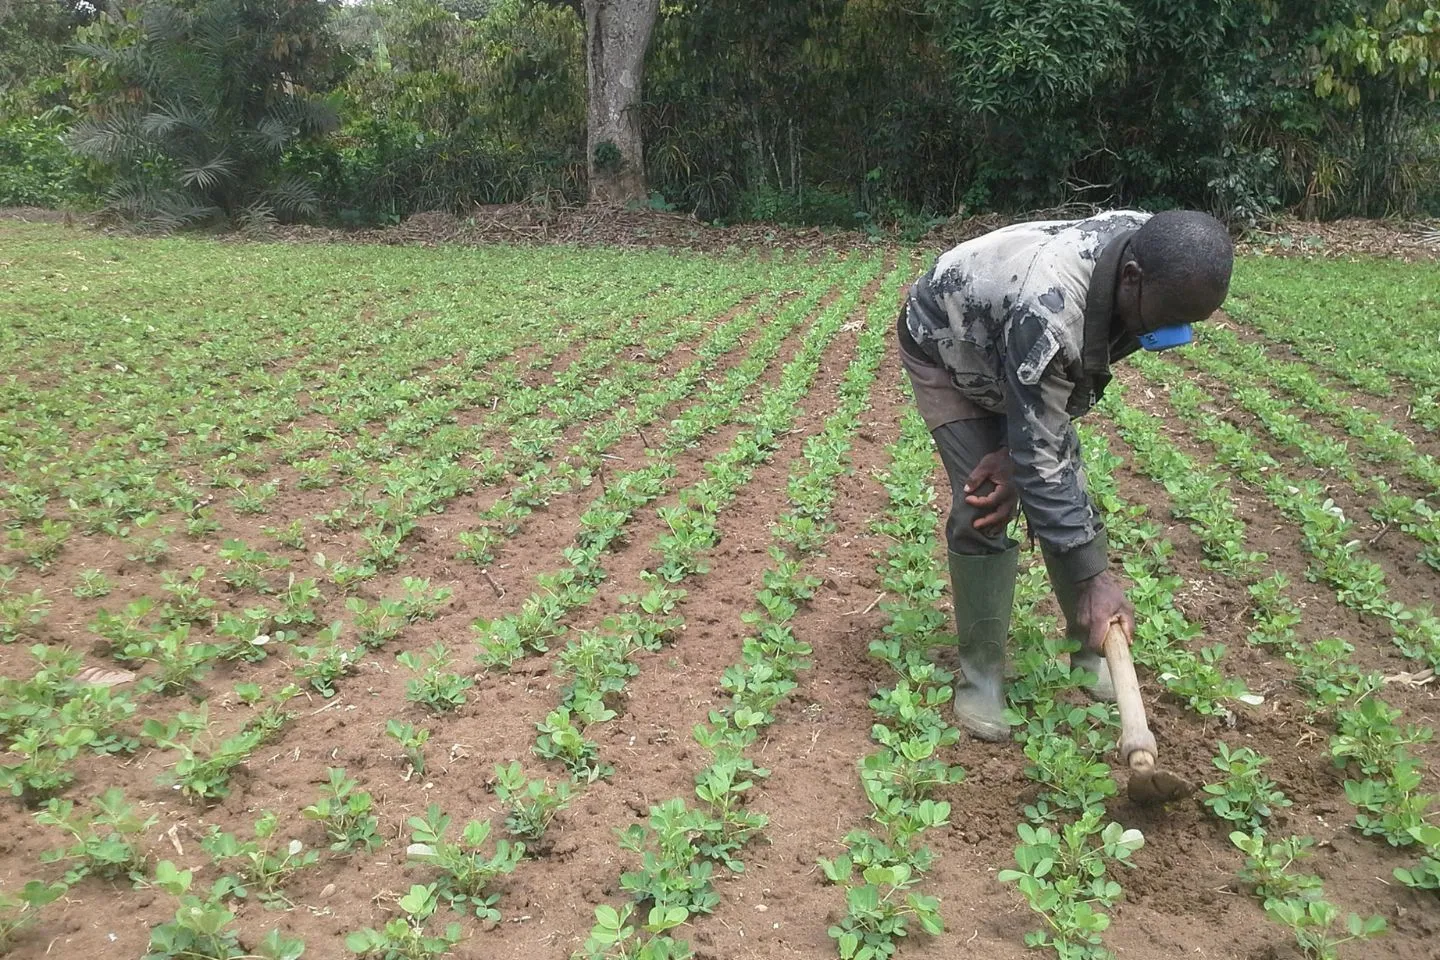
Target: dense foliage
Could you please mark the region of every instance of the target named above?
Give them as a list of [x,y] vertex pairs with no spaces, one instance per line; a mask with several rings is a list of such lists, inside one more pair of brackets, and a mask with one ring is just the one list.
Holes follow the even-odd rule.
[[[915,228],[960,211],[1025,210],[1065,203],[1193,205],[1245,223],[1287,206],[1309,216],[1440,211],[1440,4],[1435,0],[1332,0],[1306,5],[1260,0],[841,0],[667,0],[661,8],[646,64],[642,124],[652,203],[716,218]],[[71,143],[110,184],[107,201],[120,211],[160,213],[171,220],[286,216],[314,212],[347,221],[390,221],[412,211],[543,198],[585,198],[586,69],[580,4],[552,0],[370,0],[341,6],[325,0],[109,0],[97,7],[60,0],[0,0],[0,143],[36,142],[40,167],[51,170],[51,141],[32,134],[37,115],[58,105],[80,113]],[[0,186],[0,202],[47,202],[78,195],[63,172]]]

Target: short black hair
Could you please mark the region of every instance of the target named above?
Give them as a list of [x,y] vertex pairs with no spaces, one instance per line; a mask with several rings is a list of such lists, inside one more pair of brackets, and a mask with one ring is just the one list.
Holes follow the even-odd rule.
[[1189,292],[1194,295],[1212,297],[1216,306],[1223,302],[1229,286],[1233,265],[1233,244],[1228,230],[1223,223],[1203,212],[1190,210],[1167,210],[1155,214],[1142,225],[1132,240],[1131,249],[1146,281],[1152,281],[1162,289]]

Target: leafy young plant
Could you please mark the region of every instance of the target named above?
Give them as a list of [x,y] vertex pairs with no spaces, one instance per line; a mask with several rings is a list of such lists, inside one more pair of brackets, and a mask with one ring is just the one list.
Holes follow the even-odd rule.
[[367,853],[381,845],[382,840],[378,833],[378,819],[373,813],[373,800],[368,792],[358,790],[356,781],[347,777],[343,769],[327,768],[328,783],[321,789],[320,799],[302,810],[302,817],[323,823],[331,842],[330,850],[338,852],[354,850],[358,844]]
[[97,738],[94,730],[88,727],[58,723],[33,724],[10,743],[10,752],[22,758],[18,763],[0,766],[0,788],[8,789],[12,795],[24,798],[27,803],[34,804],[58,792],[75,778],[70,765],[84,747],[94,745]]
[[463,939],[460,923],[454,922],[447,924],[443,933],[435,934],[427,933],[427,923],[437,908],[439,893],[437,884],[423,885],[415,884],[397,903],[403,915],[390,920],[380,929],[366,928],[346,936],[346,948],[359,957],[368,960],[433,960],[445,955]]
[[213,661],[220,656],[221,650],[216,645],[190,640],[190,624],[184,623],[161,634],[152,634],[136,642],[124,645],[119,655],[124,660],[137,663],[153,662],[159,669],[155,676],[145,678],[144,687],[168,694],[179,693],[189,688],[212,669]]
[[1099,829],[1103,809],[1090,809],[1078,820],[1065,825],[1058,834],[1047,827],[1022,824],[1017,828],[1022,842],[1015,848],[1016,869],[1002,870],[998,877],[1002,882],[1015,882],[1032,909],[1044,919],[1048,928],[1025,935],[1029,946],[1052,946],[1061,956],[1090,957],[1101,944],[1100,935],[1109,925],[1109,917],[1104,911],[1117,903],[1122,890],[1118,883],[1105,877],[1109,864],[1115,863],[1130,867],[1129,856],[1145,843],[1139,830],[1127,830],[1113,822]]
[[196,566],[185,578],[166,570],[162,573],[163,587],[174,598],[165,605],[164,614],[168,621],[176,625],[187,623],[202,622],[208,619],[215,604],[214,600],[203,595],[202,586],[206,571],[204,566]]
[[108,595],[113,590],[113,585],[103,571],[96,569],[81,570],[78,576],[79,581],[72,590],[74,595],[82,599],[97,599]]
[[390,718],[386,724],[386,735],[395,740],[402,748],[414,774],[423,775],[425,771],[424,745],[428,741],[430,734],[428,729],[415,727],[410,724],[401,722]]
[[223,876],[215,885],[212,896],[218,898],[229,896],[245,899],[253,888],[260,900],[268,906],[291,906],[290,902],[285,896],[283,887],[296,871],[318,862],[318,854],[312,850],[306,850],[302,841],[296,838],[285,841],[276,837],[279,821],[277,814],[266,812],[255,822],[253,839],[244,841],[213,826],[201,843],[217,866],[235,869],[234,873]]
[[142,960],[299,960],[305,950],[303,942],[283,935],[277,930],[271,930],[250,952],[240,946],[237,933],[232,926],[235,915],[222,904],[214,889],[205,900],[191,893],[192,870],[179,870],[171,861],[159,861],[153,881],[154,886],[177,897],[179,904],[173,919],[152,928],[149,951]]
[[407,699],[425,705],[436,713],[452,711],[466,702],[465,691],[473,686],[474,680],[445,670],[454,660],[443,643],[436,642],[423,658],[407,651],[396,656],[399,663],[420,676],[407,682]]
[[688,946],[670,937],[666,934],[688,920],[688,912],[682,907],[651,907],[641,928],[648,936],[642,938],[631,920],[636,910],[635,905],[627,903],[619,911],[605,903],[597,907],[595,913],[596,921],[583,947],[583,960],[689,960],[693,955]]
[[318,631],[310,644],[296,644],[295,652],[302,662],[296,669],[296,676],[310,681],[311,686],[327,699],[335,695],[335,681],[349,675],[354,669],[363,652],[362,648],[343,649],[337,641],[344,622],[337,620],[325,629]]
[[619,834],[622,848],[642,854],[638,868],[621,874],[621,886],[643,900],[651,900],[658,907],[682,907],[690,914],[710,913],[720,901],[711,881],[714,864],[701,858],[697,840],[706,834],[713,825],[704,810],[688,809],[679,797],[652,806],[646,824],[632,824]]
[[540,733],[533,750],[540,758],[560,760],[575,777],[592,783],[612,772],[612,768],[598,761],[598,746],[584,736],[583,730],[574,723],[574,715],[568,707],[562,707],[552,711],[541,721],[535,725]]
[[17,933],[35,921],[41,908],[64,895],[68,888],[62,883],[47,884],[37,880],[26,882],[16,893],[0,889],[0,953],[7,952]]
[[515,761],[508,764],[497,764],[495,768],[495,792],[508,811],[505,826],[513,835],[532,841],[539,841],[556,815],[568,805],[572,793],[570,783],[563,780],[552,786],[542,779],[527,780],[519,762]]
[[401,600],[382,600],[372,605],[357,597],[349,597],[346,602],[346,607],[354,616],[353,624],[361,646],[371,650],[377,649],[400,634],[408,620],[406,608]]
[[862,883],[850,883],[848,872],[835,878],[835,882],[847,884],[846,897],[847,912],[839,922],[828,929],[829,936],[836,941],[838,953],[842,960],[884,960],[894,955],[898,947],[898,940],[908,935],[910,921],[918,921],[922,929],[933,935],[942,934],[944,927],[939,912],[939,900],[933,897],[910,892],[919,879],[907,864],[877,865],[866,867],[861,874]]
[[51,799],[45,809],[35,813],[36,822],[44,826],[56,827],[70,836],[74,842],[67,848],[47,851],[41,854],[41,862],[61,862],[71,864],[65,875],[65,884],[73,885],[92,873],[107,879],[116,879],[125,875],[138,880],[144,868],[144,855],[134,844],[159,818],[153,815],[142,820],[125,798],[123,790],[112,786],[92,802],[93,811],[87,815],[77,814],[70,800]]
[[1410,827],[1410,832],[1414,840],[1428,851],[1429,855],[1421,857],[1415,866],[1408,868],[1396,868],[1393,873],[1397,880],[1412,888],[1428,890],[1440,890],[1440,827],[1429,823]]
[[144,721],[141,732],[162,748],[175,750],[180,754],[173,767],[173,781],[185,796],[207,800],[224,798],[229,792],[228,784],[230,771],[245,761],[264,738],[264,729],[250,726],[230,738],[218,739],[212,734],[207,702],[194,714],[182,712],[165,724],[151,717]]
[[485,892],[493,878],[512,873],[524,855],[525,845],[501,839],[496,842],[494,854],[487,856],[480,853],[492,830],[489,821],[471,821],[465,824],[457,841],[446,839],[451,819],[435,804],[430,804],[424,817],[412,816],[408,822],[412,832],[412,842],[406,850],[409,861],[434,867],[442,873],[437,887],[440,894],[458,912],[472,912],[481,919],[499,920],[499,912],[493,908],[500,895]]
[[1385,932],[1388,928],[1385,919],[1378,915],[1364,918],[1352,913],[1345,917],[1343,932],[1336,929],[1341,920],[1340,910],[1334,905],[1324,900],[1291,900],[1272,902],[1266,906],[1266,915],[1290,929],[1303,956],[1310,960],[1338,960],[1340,946],[1346,943],[1369,940]]
[[13,642],[29,629],[39,625],[49,613],[50,601],[44,597],[43,591],[38,588],[27,594],[9,595],[0,596],[0,642],[7,643]]
[[1204,803],[1219,818],[1233,822],[1251,830],[1263,827],[1275,808],[1290,806],[1291,802],[1261,771],[1261,767],[1270,761],[1247,747],[1242,747],[1232,750],[1222,741],[1218,745],[1219,754],[1213,759],[1214,765],[1227,775],[1221,783],[1204,785],[1206,796]]
[[1246,864],[1240,873],[1241,879],[1253,887],[1265,906],[1287,900],[1305,901],[1319,898],[1323,893],[1323,884],[1318,876],[1291,872],[1291,868],[1309,854],[1309,848],[1315,844],[1313,838],[1294,835],[1273,843],[1268,841],[1261,830],[1250,833],[1235,831],[1230,834],[1230,841],[1246,855]]

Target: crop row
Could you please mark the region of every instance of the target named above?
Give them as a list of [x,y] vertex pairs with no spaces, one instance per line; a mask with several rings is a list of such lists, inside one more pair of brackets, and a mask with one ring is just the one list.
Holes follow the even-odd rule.
[[1288,519],[1299,527],[1305,552],[1313,559],[1306,577],[1333,587],[1338,603],[1363,614],[1380,618],[1390,627],[1395,645],[1405,656],[1440,665],[1440,619],[1427,607],[1412,607],[1391,598],[1384,569],[1364,556],[1364,541],[1354,536],[1354,524],[1325,492],[1318,480],[1289,480],[1279,462],[1260,447],[1252,434],[1225,421],[1208,409],[1212,399],[1192,383],[1174,366],[1141,358],[1139,364],[1143,374],[1166,387],[1171,405],[1186,417],[1194,434],[1214,447],[1218,461],[1234,469],[1239,477],[1257,489]]
[[[1436,888],[1435,830],[1424,817],[1434,798],[1419,792],[1423,763],[1406,748],[1432,738],[1428,728],[1400,726],[1400,714],[1377,696],[1384,683],[1380,674],[1363,672],[1352,664],[1353,646],[1337,637],[1302,643],[1294,629],[1300,621],[1300,606],[1288,596],[1290,584],[1281,572],[1262,577],[1255,568],[1247,579],[1255,628],[1249,640],[1281,652],[1297,672],[1296,684],[1306,693],[1310,715],[1326,717],[1335,727],[1329,753],[1337,768],[1358,771],[1363,779],[1345,781],[1345,794],[1357,810],[1355,825],[1363,834],[1383,836],[1393,846],[1419,845],[1423,852],[1417,867],[1396,869],[1396,878],[1412,886]],[[1141,467],[1160,479],[1184,475],[1185,481],[1166,480],[1177,516],[1190,519],[1232,509],[1228,489],[1214,473],[1200,466],[1163,437],[1159,418],[1124,407],[1116,418],[1123,436],[1136,450]],[[1244,747],[1231,752],[1223,747],[1215,765],[1228,775],[1221,784],[1210,786],[1207,804],[1216,815],[1251,831],[1231,837],[1252,859],[1258,856],[1278,856],[1277,850],[1262,843],[1264,823],[1273,808],[1290,802],[1259,772],[1266,760]],[[1291,928],[1303,948],[1319,951],[1330,939],[1339,914],[1321,901],[1319,880],[1293,891],[1302,895],[1298,904],[1273,895],[1278,886],[1260,889],[1268,913]],[[1206,527],[1195,526],[1212,561],[1226,562],[1246,535],[1243,522],[1227,524],[1223,542],[1217,543]],[[1219,421],[1188,403],[1198,395],[1171,399],[1206,434]],[[1383,920],[1353,918],[1345,921],[1351,937],[1371,936],[1383,929]],[[1291,860],[1311,844],[1306,838],[1291,838],[1281,844]],[[1197,511],[1189,497],[1197,488],[1213,491],[1205,508]],[[1252,483],[1258,462],[1238,471]],[[1264,554],[1249,554],[1257,568],[1267,560]],[[1279,471],[1279,465],[1270,460],[1267,470]]]
[[1435,385],[1440,378],[1440,351],[1433,343],[1411,335],[1417,309],[1423,310],[1426,297],[1435,288],[1430,268],[1408,268],[1398,265],[1369,262],[1352,264],[1332,264],[1329,269],[1343,272],[1344,281],[1337,286],[1318,287],[1304,276],[1304,267],[1269,264],[1265,285],[1240,291],[1227,302],[1227,310],[1239,321],[1268,338],[1285,344],[1303,359],[1366,392],[1383,398],[1396,394],[1396,377],[1416,391],[1409,416],[1430,429],[1440,428],[1440,409]]
[[1276,364],[1255,348],[1240,344],[1220,331],[1189,357],[1199,368],[1231,385],[1231,398],[1257,417],[1274,439],[1298,450],[1318,467],[1336,472],[1374,504],[1369,510],[1378,522],[1392,524],[1424,545],[1417,559],[1440,571],[1440,515],[1422,498],[1397,495],[1388,483],[1357,464],[1346,444],[1324,436],[1256,381],[1275,383],[1298,400],[1303,407],[1339,422],[1347,434],[1356,441],[1366,459],[1392,463],[1433,492],[1440,492],[1440,462],[1416,449],[1414,441],[1362,406],[1347,401],[1319,383],[1301,364]]
[[[621,847],[640,855],[639,867],[620,876],[620,885],[633,899],[620,907],[601,905],[584,953],[585,957],[689,957],[690,946],[668,934],[692,916],[711,912],[719,902],[711,879],[716,866],[742,872],[745,847],[768,825],[765,816],[752,808],[755,788],[769,773],[745,755],[795,688],[797,674],[808,666],[809,645],[795,634],[793,621],[820,581],[802,570],[807,556],[822,546],[835,527],[827,521],[838,492],[834,482],[847,471],[846,458],[885,348],[887,311],[872,306],[853,359],[838,390],[838,405],[794,460],[787,487],[790,508],[772,527],[774,539],[769,551],[773,564],[762,573],[755,609],[740,616],[751,631],[742,642],[741,660],[724,670],[718,684],[731,698],[692,731],[695,740],[713,759],[695,775],[695,807],[679,796],[652,805],[646,825],[635,825],[620,834]],[[644,911],[644,919],[633,923],[636,909]],[[892,272],[881,288],[897,280]]]

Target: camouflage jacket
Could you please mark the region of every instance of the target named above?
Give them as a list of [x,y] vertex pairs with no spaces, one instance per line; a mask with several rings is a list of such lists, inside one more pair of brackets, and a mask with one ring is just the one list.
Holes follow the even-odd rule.
[[1109,364],[1139,348],[1138,342],[1122,327],[1112,335],[1113,298],[1116,275],[1128,238],[1150,215],[1134,211],[1113,211],[1082,220],[1032,222],[1004,228],[959,245],[940,256],[932,269],[912,286],[906,307],[902,346],[943,367],[957,390],[982,410],[1005,417],[1017,488],[1034,536],[1060,555],[1070,575],[1079,580],[1099,572],[1106,564],[1102,522],[1087,495],[1078,439],[1070,421],[1092,409],[1110,380]]

